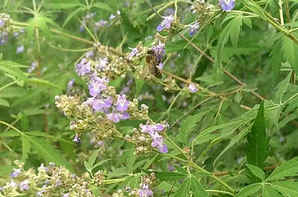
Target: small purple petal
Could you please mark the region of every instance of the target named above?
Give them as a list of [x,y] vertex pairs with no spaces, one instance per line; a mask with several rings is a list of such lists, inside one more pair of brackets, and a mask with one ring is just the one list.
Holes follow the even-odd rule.
[[227,11],[231,11],[235,6],[235,0],[219,0],[219,3],[222,9],[222,10]]
[[128,108],[130,102],[127,100],[126,99],[126,95],[119,95],[116,103],[116,109],[120,112],[125,112]]
[[119,122],[121,118],[121,114],[120,113],[116,113],[112,112],[114,113],[107,114],[107,119],[113,121],[114,123],[118,123]]
[[194,93],[198,91],[198,89],[194,83],[190,83],[188,87],[189,91],[192,93]]

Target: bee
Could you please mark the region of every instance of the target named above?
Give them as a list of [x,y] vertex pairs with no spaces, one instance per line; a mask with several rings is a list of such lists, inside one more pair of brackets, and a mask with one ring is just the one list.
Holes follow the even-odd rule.
[[158,78],[161,78],[162,76],[161,72],[157,66],[161,63],[161,59],[160,61],[159,59],[155,54],[153,50],[149,50],[148,52],[147,50],[146,61],[146,62],[148,65],[149,70],[151,74]]

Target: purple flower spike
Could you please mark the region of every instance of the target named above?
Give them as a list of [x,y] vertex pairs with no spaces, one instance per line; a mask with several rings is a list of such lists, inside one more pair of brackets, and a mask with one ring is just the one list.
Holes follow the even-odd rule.
[[126,100],[126,95],[119,95],[117,101],[116,105],[116,109],[120,112],[125,112],[128,108],[129,102],[130,101]]
[[222,9],[222,10],[227,11],[231,11],[235,6],[235,0],[219,0],[219,3]]
[[93,76],[91,79],[91,80],[88,85],[89,92],[91,96],[95,97],[99,95],[101,92],[102,91],[106,89],[107,87],[108,80],[104,78],[100,78],[96,76]]
[[139,196],[140,197],[153,197],[153,193],[152,190],[150,190],[148,185],[146,184],[142,184],[140,189],[138,190]]
[[79,76],[83,76],[91,72],[91,62],[89,61],[85,58],[83,58],[76,66],[76,71]]
[[173,15],[169,15],[169,16],[164,17],[164,19],[161,23],[161,24],[157,26],[157,31],[160,32],[165,29],[170,29],[171,25],[174,20],[174,16]]

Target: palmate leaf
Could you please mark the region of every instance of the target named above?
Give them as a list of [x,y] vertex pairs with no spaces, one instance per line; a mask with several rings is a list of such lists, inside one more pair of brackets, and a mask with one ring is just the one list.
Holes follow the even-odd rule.
[[247,167],[250,172],[256,177],[263,181],[265,178],[265,174],[263,170],[253,165],[247,164],[246,165]]
[[224,28],[221,34],[220,33],[217,49],[217,62],[219,62],[220,63],[223,57],[222,57],[225,44],[227,43],[229,39],[230,39],[234,48],[237,47],[240,33],[242,24],[242,17],[241,15],[237,15],[233,18],[229,21],[229,22]]
[[238,194],[235,195],[235,197],[248,197],[257,196],[254,194],[261,190],[262,186],[260,183],[254,183],[256,184],[251,184],[241,189]]
[[196,125],[209,111],[203,111],[205,112],[200,112],[194,115],[189,116],[182,121],[181,124],[179,131],[179,134],[177,136],[177,140],[182,143],[187,144],[188,137],[191,132],[192,132]]
[[275,169],[271,174],[266,180],[269,181],[282,179],[288,176],[297,176],[298,174],[298,157],[295,158],[285,162]]
[[297,197],[298,195],[298,182],[284,181],[280,182],[275,182],[271,184],[273,188],[277,190],[283,194],[283,196],[288,197]]
[[281,194],[270,185],[265,184],[263,188],[262,195],[262,197],[283,197]]
[[268,139],[266,135],[266,130],[264,112],[264,103],[263,101],[260,105],[258,113],[251,131],[247,136],[247,142],[248,140],[247,147],[247,159],[248,163],[256,166],[262,169],[264,166],[264,162],[267,156],[268,152]]
[[291,65],[293,69],[297,72],[298,70],[298,58],[297,54],[298,46],[295,42],[286,36],[284,36],[281,38],[282,44],[282,48],[281,48],[283,56]]
[[175,193],[174,197],[202,197],[202,196],[206,197],[210,196],[208,194],[203,188],[200,183],[195,177],[191,176],[190,176],[185,180],[184,179],[183,183],[178,189]]
[[9,61],[0,61],[0,71],[7,73],[15,77],[20,80],[26,81],[27,79],[27,75],[18,68],[23,67],[23,65],[21,65],[15,62]]

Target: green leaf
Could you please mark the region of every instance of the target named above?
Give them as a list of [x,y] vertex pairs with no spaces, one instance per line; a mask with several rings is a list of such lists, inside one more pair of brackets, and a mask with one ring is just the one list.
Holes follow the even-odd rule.
[[136,96],[139,96],[143,89],[143,88],[145,81],[141,79],[137,79],[135,80],[136,84]]
[[175,172],[155,172],[156,176],[158,180],[163,181],[169,180],[172,181],[179,180],[186,177],[188,175],[186,174]]
[[1,99],[0,97],[0,106],[9,107],[10,105],[8,101],[4,99]]
[[64,1],[58,0],[47,0],[44,2],[44,6],[45,8],[54,9],[69,9],[77,7],[82,7],[85,5],[81,4],[80,4],[78,0],[62,0]]
[[45,161],[52,162],[56,163],[58,165],[62,165],[71,170],[71,166],[70,165],[66,160],[60,153],[60,152],[45,140],[39,137],[40,138],[24,135],[27,140],[31,142],[32,147]]
[[281,166],[277,167],[270,175],[266,180],[270,181],[275,180],[284,179],[282,178],[293,176],[297,176],[298,174],[298,157],[297,157],[295,158],[294,158],[281,164]]
[[214,166],[224,153],[232,147],[237,143],[243,138],[246,136],[250,129],[250,126],[246,126],[246,128],[245,128],[242,130],[241,130],[239,134],[231,138],[230,143],[225,148],[215,159],[213,163]]
[[256,177],[263,181],[265,178],[265,174],[263,170],[253,165],[247,164],[246,165],[247,167],[252,174]]
[[20,136],[20,133],[16,132],[18,131],[12,130],[7,130],[9,131],[0,132],[0,137],[13,137]]
[[31,146],[30,141],[28,141],[26,137],[24,135],[21,137],[22,141],[22,161],[25,162],[28,157],[29,152],[30,154]]
[[282,182],[275,182],[271,184],[273,188],[277,190],[283,194],[285,196],[290,197],[294,197],[298,196],[298,182],[284,181]]
[[258,183],[254,183],[256,184],[251,184],[241,189],[238,194],[235,195],[235,197],[242,197],[253,196],[257,196],[252,194],[254,194],[259,191],[262,187],[262,185]]
[[71,12],[65,20],[63,24],[63,27],[66,26],[69,21],[76,15],[85,10],[83,9],[85,8],[80,7],[75,10],[76,11]]
[[264,165],[264,162],[267,156],[268,152],[268,139],[266,135],[266,130],[264,112],[264,103],[263,101],[260,105],[258,113],[251,131],[247,136],[247,142],[248,140],[247,149],[247,159],[248,163],[256,166],[262,169],[263,169]]
[[179,134],[177,136],[177,140],[185,144],[187,144],[188,137],[189,135],[193,130],[197,124],[209,111],[203,111],[205,112],[200,112],[194,115],[189,116],[184,119],[181,123],[180,129],[179,130]]
[[283,56],[291,65],[293,69],[295,69],[296,73],[298,70],[298,61],[297,52],[298,48],[296,43],[288,37],[284,35],[283,34],[282,41],[282,46],[281,51],[282,49]]
[[290,80],[292,73],[290,72],[285,79],[278,84],[276,89],[278,89],[275,92],[273,101],[278,104],[282,102],[284,94],[285,94],[288,89],[290,82]]
[[191,176],[190,181],[190,189],[192,193],[192,197],[200,197],[205,196],[203,197],[208,197],[209,195],[204,189],[200,183],[195,177]]
[[98,3],[93,4],[93,8],[94,7],[105,10],[111,12],[113,12],[113,10],[108,4],[100,2],[96,2]]
[[277,191],[269,185],[265,184],[263,188],[262,197],[283,197],[282,195],[277,192],[279,191]]
[[17,78],[18,79],[25,81],[27,80],[27,77],[24,72],[23,72],[17,67],[24,66],[22,65],[21,65],[15,62],[9,61],[0,61],[0,71],[2,71],[11,75]]
[[29,79],[28,78],[28,83],[40,85],[45,85],[51,87],[56,88],[60,90],[62,90],[62,88],[56,85],[55,84],[43,79],[35,78],[34,77]]
[[189,191],[190,189],[190,180],[188,177],[187,179],[183,181],[183,182],[176,192],[175,191],[174,197],[190,197]]
[[100,150],[99,149],[94,151],[93,152],[90,157],[88,161],[88,166],[92,167],[93,166],[95,162],[97,157]]

